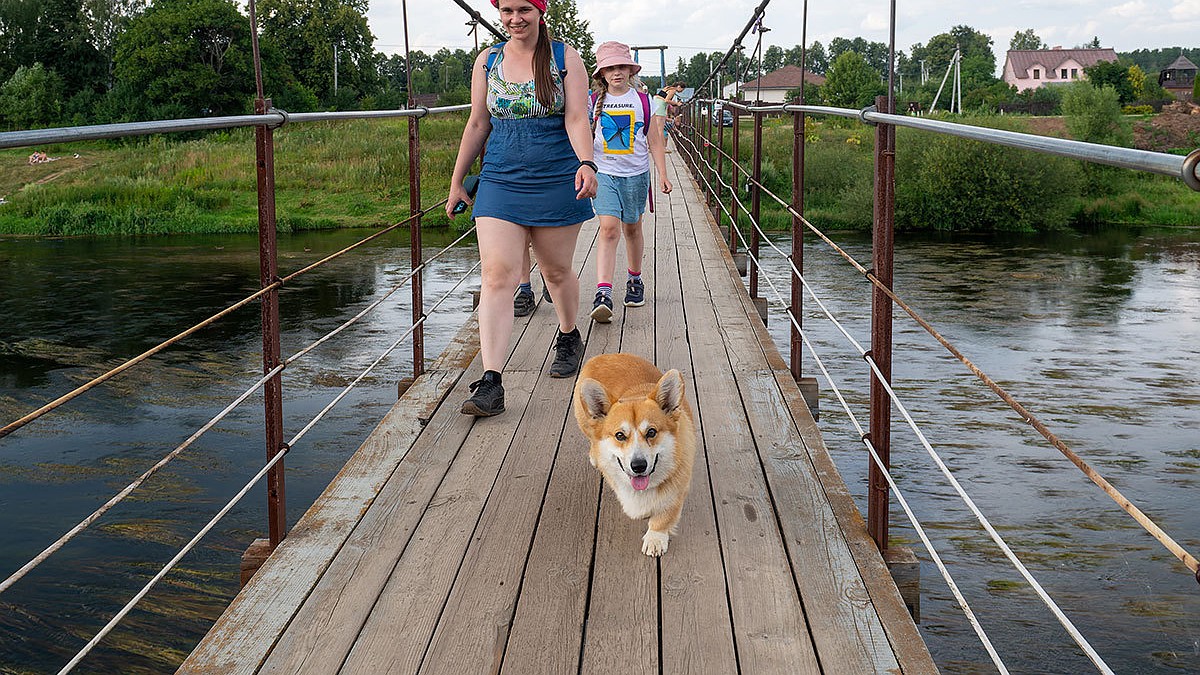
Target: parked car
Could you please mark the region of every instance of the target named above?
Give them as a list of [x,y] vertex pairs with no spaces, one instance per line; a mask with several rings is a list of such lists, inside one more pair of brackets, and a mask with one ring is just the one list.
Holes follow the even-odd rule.
[[722,109],[713,111],[712,118],[713,123],[722,126],[729,127],[733,126],[733,115],[730,110]]

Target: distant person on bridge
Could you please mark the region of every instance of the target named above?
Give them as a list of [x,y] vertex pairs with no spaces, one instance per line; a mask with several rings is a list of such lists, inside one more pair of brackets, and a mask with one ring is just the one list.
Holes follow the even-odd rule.
[[595,197],[597,180],[586,110],[587,71],[577,50],[553,40],[543,19],[548,0],[492,0],[511,39],[481,52],[473,65],[471,112],[465,127],[450,186],[446,210],[449,217],[458,201],[473,203],[461,184],[486,141],[487,147],[473,208],[482,267],[482,286],[478,314],[483,378],[471,384],[472,397],[463,404],[462,413],[489,417],[505,410],[501,372],[513,327],[512,293],[518,283],[527,236],[531,240],[543,278],[553,296],[559,325],[550,377],[566,378],[577,372],[584,348],[576,323],[579,305],[579,282],[571,264],[581,224],[593,216],[591,197]]
[[658,186],[664,195],[672,192],[672,186],[666,175],[662,129],[665,118],[652,112],[648,94],[634,89],[631,81],[641,68],[631,57],[629,46],[612,41],[601,44],[597,50],[597,67],[593,75],[592,119],[594,128],[594,152],[599,169],[597,194],[595,204],[600,226],[597,242],[597,288],[590,317],[600,323],[609,323],[613,315],[612,294],[617,245],[624,232],[628,266],[624,304],[627,308],[645,305],[645,289],[641,275],[644,246],[642,220],[651,184],[650,161],[652,157],[658,174]]

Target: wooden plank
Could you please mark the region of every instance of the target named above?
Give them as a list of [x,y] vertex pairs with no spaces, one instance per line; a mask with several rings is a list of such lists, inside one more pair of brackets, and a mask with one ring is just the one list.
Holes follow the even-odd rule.
[[[902,634],[904,653],[916,672],[930,672],[923,668],[933,665],[925,647],[866,531],[851,499],[849,504],[860,528],[857,533],[870,547],[852,552],[840,520],[832,509],[783,391],[792,389],[795,402],[804,400],[743,287],[727,250],[710,222],[710,227],[697,232],[710,271],[724,267],[727,275],[738,283],[737,304],[713,302],[729,329],[748,331],[760,346],[771,370],[739,371],[738,385],[751,414],[751,424],[760,440],[759,447],[767,449],[766,468],[776,505],[780,512],[801,593],[807,607],[819,607],[824,619],[813,623],[813,637],[822,663],[859,672],[886,672],[900,667],[875,604],[867,587],[869,578],[885,592],[891,586],[891,620]],[[869,575],[860,571],[856,559],[862,555],[878,560],[880,566]],[[849,499],[845,485],[835,471],[829,477]],[[802,406],[808,421],[812,419],[806,406]],[[827,573],[814,574],[809,571],[826,569]],[[817,431],[814,421],[809,431]]]
[[[821,673],[809,636],[809,632],[765,481],[753,436],[740,401],[736,397],[736,372],[756,366],[751,360],[756,351],[762,360],[760,348],[726,331],[712,305],[716,299],[737,293],[726,275],[707,275],[699,254],[681,248],[679,265],[683,287],[689,290],[683,297],[688,319],[688,333],[696,372],[704,374],[696,382],[721,543],[725,561],[740,668],[746,673]],[[685,199],[695,200],[694,187],[684,184]]]
[[[659,564],[660,580],[662,666],[664,673],[692,673],[700,675],[737,672],[732,620],[725,592],[727,583],[717,535],[717,526],[707,464],[703,425],[697,419],[697,456],[693,471],[693,482],[677,531]],[[677,368],[684,374],[689,399],[695,404],[696,372],[692,364],[683,309],[683,293],[676,248],[694,246],[690,232],[682,233],[672,217],[683,208],[682,190],[677,190],[659,202],[655,263],[656,341],[657,364],[663,369]],[[668,174],[678,187],[685,178],[676,173],[676,162],[668,162]]]
[[244,589],[238,595],[177,671],[183,673],[252,673],[258,668],[369,506],[423,430],[422,414],[442,400],[461,376],[464,365],[459,355],[479,350],[472,332],[473,322],[469,321],[450,343],[443,355],[428,373],[417,379],[385,416]]
[[[796,447],[792,435],[799,437],[807,456],[812,476],[819,482],[823,499],[813,505],[822,505],[821,519],[832,517],[840,530],[842,543],[836,551],[828,551],[854,565],[869,597],[872,612],[876,614],[899,664],[905,673],[937,673],[937,668],[877,548],[867,533],[864,521],[826,448],[820,431],[783,357],[774,346],[773,340],[750,303],[748,293],[740,296],[744,313],[751,317],[748,327],[753,330],[770,366],[781,400],[771,406],[783,405],[787,407],[794,431],[788,431],[787,447]],[[863,645],[877,646],[874,621],[870,621],[869,634]],[[786,463],[771,465],[780,479],[789,472]],[[780,482],[782,494],[793,494],[797,490]],[[727,263],[726,272],[736,279],[731,259]],[[804,516],[789,521],[804,522]]]
[[[546,490],[541,515],[537,523],[503,659],[503,673],[577,673],[586,610],[601,482],[599,474],[587,461],[587,443],[572,419],[563,424],[563,435]],[[576,260],[584,260],[580,279],[594,278],[595,258],[587,254],[594,248],[595,227],[587,238],[581,234]],[[602,337],[613,332],[591,332],[591,320],[581,319],[579,326],[582,334],[586,336],[585,359],[605,349],[609,343]],[[584,306],[581,296],[581,316],[590,311],[590,301]]]
[[536,374],[521,370],[507,372],[506,412],[500,416],[477,419],[412,535],[411,541],[394,567],[339,671],[345,673],[414,673],[418,670],[480,517],[485,503],[507,454],[513,450],[512,441],[521,417],[525,412]]
[[575,424],[570,415],[572,380],[550,378],[543,373],[548,351],[545,336],[554,335],[558,322],[551,312],[535,312],[529,325],[528,336],[518,347],[509,365],[534,373],[536,381],[529,404],[517,427],[515,437],[471,540],[421,668],[420,673],[462,673],[464,663],[488,672],[499,672],[523,575],[556,453],[575,451],[576,447],[559,448],[566,423]]

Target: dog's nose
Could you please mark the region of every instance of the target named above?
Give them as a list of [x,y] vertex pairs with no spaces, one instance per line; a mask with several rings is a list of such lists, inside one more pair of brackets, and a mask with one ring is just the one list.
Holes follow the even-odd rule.
[[645,458],[640,457],[636,457],[631,460],[630,465],[631,469],[637,474],[642,474],[646,471],[648,464]]

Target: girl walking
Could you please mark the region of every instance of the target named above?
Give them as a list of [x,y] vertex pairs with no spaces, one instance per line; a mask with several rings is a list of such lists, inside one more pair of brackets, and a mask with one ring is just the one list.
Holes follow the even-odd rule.
[[472,203],[461,183],[486,140],[487,148],[473,210],[482,265],[482,285],[478,314],[483,378],[471,384],[472,397],[463,404],[462,413],[489,417],[505,410],[501,372],[513,326],[513,289],[517,286],[527,237],[531,241],[545,282],[554,298],[559,325],[550,377],[570,377],[576,373],[584,348],[575,321],[579,306],[578,278],[571,265],[580,225],[593,216],[591,201],[596,189],[596,172],[586,113],[587,79],[583,61],[575,49],[553,41],[543,20],[548,0],[492,0],[511,39],[478,55],[473,68],[470,115],[463,134],[449,190],[447,216],[458,201]]
[[673,188],[666,176],[663,134],[664,119],[658,112],[652,113],[648,95],[635,89],[631,80],[642,68],[631,58],[629,46],[612,41],[601,44],[597,50],[597,66],[593,76],[594,98],[591,115],[594,127],[594,151],[599,172],[595,205],[599,220],[597,247],[597,287],[590,316],[597,322],[608,323],[613,315],[612,293],[617,244],[624,234],[628,267],[624,300],[625,307],[638,307],[645,304],[645,290],[641,272],[644,247],[644,239],[641,222],[650,188],[650,158],[657,169],[659,187],[663,194],[669,194]]

